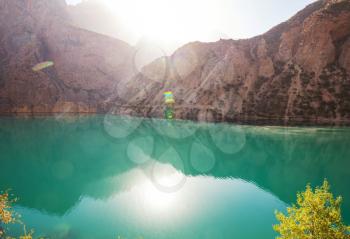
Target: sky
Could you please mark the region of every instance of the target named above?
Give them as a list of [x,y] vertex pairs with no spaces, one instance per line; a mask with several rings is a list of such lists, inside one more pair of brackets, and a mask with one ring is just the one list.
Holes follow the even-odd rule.
[[[206,42],[215,41],[221,39],[239,39],[252,37],[263,33],[279,23],[287,20],[297,12],[315,0],[92,0],[104,5],[113,12],[118,20],[118,24],[124,28],[130,37],[126,40],[131,44],[135,44],[139,38],[145,38],[162,45],[169,44],[181,45],[193,41],[201,41]],[[68,4],[78,4],[82,0],[66,0]]]

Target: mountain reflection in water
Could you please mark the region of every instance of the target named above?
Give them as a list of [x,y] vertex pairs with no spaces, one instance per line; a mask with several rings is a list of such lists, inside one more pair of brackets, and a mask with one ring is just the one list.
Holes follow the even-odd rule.
[[346,221],[350,222],[350,192],[347,188],[350,176],[348,159],[350,155],[350,128],[301,128],[246,126],[135,118],[107,115],[103,116],[79,116],[20,118],[0,117],[0,189],[10,188],[20,199],[16,207],[29,227],[34,228],[37,235],[53,238],[114,238],[118,235],[128,238],[205,238],[274,238],[272,224],[276,223],[274,209],[282,210],[296,199],[296,192],[304,189],[306,184],[320,185],[324,178],[328,179],[335,195],[342,195],[344,199],[343,210]]

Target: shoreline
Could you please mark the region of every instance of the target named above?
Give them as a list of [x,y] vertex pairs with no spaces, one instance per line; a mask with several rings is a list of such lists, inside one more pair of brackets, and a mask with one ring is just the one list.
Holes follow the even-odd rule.
[[[259,117],[252,117],[246,116],[244,117],[225,118],[219,119],[202,119],[190,117],[180,117],[173,119],[176,121],[188,121],[202,123],[222,123],[242,125],[270,126],[295,127],[320,127],[318,126],[327,127],[350,127],[350,119],[346,120],[321,119],[299,118],[294,118],[290,117],[287,119],[283,117],[275,118],[271,117],[267,118]],[[88,112],[34,112],[0,112],[0,117],[25,118],[48,117],[48,116],[57,117],[64,117],[66,116],[71,117],[84,116],[82,117],[98,115],[100,116],[107,115],[111,115],[131,117],[139,118],[152,119],[163,119],[165,118],[156,115],[154,116],[149,115],[133,114],[114,113],[104,112],[94,112],[96,113]]]

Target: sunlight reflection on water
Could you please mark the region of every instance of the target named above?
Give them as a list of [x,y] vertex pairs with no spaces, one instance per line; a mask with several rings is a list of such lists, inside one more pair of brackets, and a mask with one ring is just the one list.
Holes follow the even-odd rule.
[[[65,238],[73,235],[77,238],[104,238],[95,236],[98,229],[98,235],[104,234],[110,238],[116,235],[128,235],[128,231],[143,232],[145,237],[152,235],[152,231],[156,230],[159,238],[172,238],[168,231],[178,231],[183,237],[190,238],[192,229],[199,230],[194,222],[205,225],[213,219],[217,220],[223,212],[229,208],[228,212],[231,216],[230,225],[240,238],[246,238],[239,229],[243,222],[248,223],[249,218],[260,216],[260,207],[264,204],[264,210],[272,212],[268,214],[271,219],[276,208],[283,208],[285,204],[272,195],[252,184],[241,180],[233,179],[224,179],[220,180],[210,177],[186,177],[186,183],[179,190],[169,193],[159,190],[147,176],[140,169],[136,169],[121,175],[116,179],[110,177],[111,182],[120,182],[115,185],[109,184],[110,189],[117,191],[111,196],[102,200],[92,198],[84,195],[76,206],[63,216],[59,217],[41,212],[34,209],[18,208],[23,217],[31,220],[30,226],[39,230],[44,230],[41,222],[45,222],[46,231],[53,234],[59,232],[59,238]],[[216,228],[215,223],[210,227],[201,227],[202,232],[197,231],[196,236],[210,234],[218,236],[222,234],[220,226]],[[259,197],[259,204],[254,200]],[[240,221],[234,218],[239,215]],[[76,231],[79,227],[83,230]],[[171,177],[166,179],[172,181]],[[128,185],[125,189],[123,185]],[[121,191],[117,192],[120,187]]]
[[348,184],[349,174],[349,150],[350,130],[346,128],[265,127],[199,123],[184,121],[168,121],[107,115],[63,118],[48,117],[34,118],[0,118],[0,188],[11,188],[20,199],[16,207],[29,228],[34,228],[37,236],[48,236],[59,239],[114,238],[118,235],[128,238],[192,238],[212,238],[269,239],[275,236],[271,226],[275,221],[274,210],[284,210],[286,205],[295,201],[296,192],[304,189],[306,184],[318,185],[327,177],[335,194],[344,196],[344,219],[349,222],[350,209]]

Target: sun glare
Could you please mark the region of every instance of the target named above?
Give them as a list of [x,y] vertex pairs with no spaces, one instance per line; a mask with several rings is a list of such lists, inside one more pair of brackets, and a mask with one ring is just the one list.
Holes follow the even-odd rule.
[[213,40],[208,38],[208,29],[212,29],[217,24],[215,19],[211,18],[214,8],[209,1],[163,0],[127,0],[104,0],[109,7],[119,18],[123,26],[131,33],[141,38],[145,38],[162,43],[167,42],[185,42],[197,40]]
[[[180,217],[185,213],[184,209],[181,205],[189,198],[184,192],[184,184],[179,185],[175,190],[175,186],[182,182],[179,179],[186,176],[179,172],[171,166],[166,164],[156,163],[154,170],[150,173],[154,174],[154,177],[148,177],[142,173],[140,175],[139,171],[135,171],[136,173],[129,175],[132,179],[134,185],[130,193],[133,193],[133,198],[137,198],[137,204],[142,208],[138,210],[148,216],[154,216],[168,221],[168,216],[172,215],[174,221],[176,219],[175,216]],[[174,189],[171,192],[163,189],[168,188]]]
[[143,201],[146,207],[150,209],[154,212],[164,212],[164,210],[170,211],[172,209],[171,208],[175,207],[178,195],[174,194],[170,194],[165,192],[163,192],[156,188],[153,184],[149,182],[146,182],[139,186],[140,194],[142,195]]

